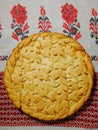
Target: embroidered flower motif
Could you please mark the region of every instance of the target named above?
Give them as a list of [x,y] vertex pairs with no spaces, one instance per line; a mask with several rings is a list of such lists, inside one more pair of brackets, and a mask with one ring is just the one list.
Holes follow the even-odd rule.
[[24,24],[27,19],[27,12],[25,8],[26,7],[24,7],[19,4],[17,5],[15,5],[10,12],[12,16],[13,19],[19,24]]
[[42,15],[46,15],[46,12],[43,5],[42,7],[41,5],[40,10],[40,14]]
[[65,5],[60,8],[62,8],[61,13],[62,11],[62,17],[68,24],[73,23],[76,18],[77,18],[78,10],[71,4],[66,3]]
[[43,5],[42,7],[41,5],[40,10],[40,15],[41,15],[38,20],[38,29],[40,29],[40,32],[44,32],[51,31],[48,29],[52,28],[51,23],[49,19],[46,15],[46,12]]
[[93,7],[92,12],[92,16],[90,20],[89,29],[90,30],[91,30],[90,36],[92,37],[90,38],[95,38],[96,40],[95,41],[97,45],[98,43],[98,13],[97,12]]
[[66,3],[65,5],[61,6],[61,11],[63,20],[64,20],[63,24],[63,28],[64,28],[63,32],[67,34],[65,35],[69,35],[67,36],[72,37],[77,40],[78,39],[81,37],[81,34],[79,30],[80,26],[80,22],[79,22],[77,17],[78,15],[78,10],[71,4]]
[[96,16],[95,17],[98,15],[96,10],[93,8],[92,11],[92,16]]
[[27,20],[27,13],[26,8],[22,6],[19,4],[17,5],[15,5],[10,12],[13,19],[11,24],[11,28],[15,31],[12,33],[12,38],[13,38],[18,41],[21,39],[21,40],[29,36],[26,35],[29,33],[28,27],[29,29],[29,26],[26,20]]

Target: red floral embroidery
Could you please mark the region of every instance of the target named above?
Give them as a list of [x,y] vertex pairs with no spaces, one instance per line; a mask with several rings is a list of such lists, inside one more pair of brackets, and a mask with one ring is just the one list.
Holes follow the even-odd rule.
[[13,32],[12,34],[12,38],[17,39],[15,40],[19,41],[19,39],[17,35],[15,35],[17,34]]
[[92,14],[93,16],[97,16],[98,15],[96,10],[93,8],[92,10]]
[[0,39],[2,35],[1,31],[3,30],[2,25],[0,22]]
[[27,20],[27,13],[26,8],[19,4],[17,5],[15,5],[10,12],[13,19],[11,24],[11,28],[15,31],[12,33],[12,38],[13,38],[18,41],[21,39],[21,40],[29,36],[26,35],[29,33],[29,29],[28,31],[29,27],[29,26],[26,20]]
[[17,5],[15,5],[10,12],[12,16],[13,19],[16,20],[17,23],[20,24],[24,24],[27,19],[27,12],[25,8],[26,7],[24,7],[19,4]]
[[2,26],[0,22],[0,30],[2,30]]
[[40,29],[40,32],[44,32],[51,31],[48,29],[52,28],[51,23],[49,20],[50,19],[46,16],[46,12],[43,5],[42,7],[41,5],[40,10],[40,14],[41,16],[39,18],[38,25],[38,29]]
[[90,38],[95,38],[96,40],[95,41],[97,45],[98,43],[98,13],[97,12],[93,7],[92,12],[92,16],[90,20],[89,28],[91,31],[90,35],[92,37]]
[[46,15],[46,12],[43,5],[42,7],[41,5],[40,10],[40,14],[42,15]]
[[68,24],[73,23],[76,18],[77,18],[78,10],[71,4],[66,3],[65,5],[60,8],[62,8],[61,13],[62,11],[62,17]]
[[81,37],[81,34],[79,30],[80,26],[80,23],[77,18],[78,12],[78,10],[71,4],[66,3],[65,5],[61,6],[61,10],[63,21],[64,19],[63,26],[64,30],[62,31],[65,33],[69,36],[72,37],[77,40],[78,39]]
[[23,27],[23,31],[26,31],[29,27],[28,23],[26,23]]

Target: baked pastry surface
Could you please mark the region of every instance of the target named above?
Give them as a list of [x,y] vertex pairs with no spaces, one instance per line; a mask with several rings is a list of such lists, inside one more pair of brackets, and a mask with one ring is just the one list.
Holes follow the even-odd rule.
[[14,104],[17,108],[21,108],[23,112],[35,118],[36,118],[49,121],[50,120],[54,120],[66,118],[66,117],[71,115],[81,108],[85,102],[86,102],[90,95],[93,85],[93,80],[94,74],[93,65],[91,60],[89,56],[85,51],[83,47],[76,41],[73,39],[68,37],[63,34],[58,33],[54,32],[44,32],[42,33],[34,34],[27,38],[21,41],[14,49],[8,59],[6,65],[4,72],[4,82],[10,98]]

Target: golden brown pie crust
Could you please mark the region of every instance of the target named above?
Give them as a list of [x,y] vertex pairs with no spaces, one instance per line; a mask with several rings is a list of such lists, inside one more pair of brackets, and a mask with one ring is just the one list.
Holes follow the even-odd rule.
[[92,62],[89,56],[85,51],[83,47],[76,41],[73,39],[68,37],[63,34],[58,33],[54,32],[44,32],[42,33],[34,34],[23,40],[18,44],[12,52],[7,61],[5,70],[4,71],[4,82],[10,98],[14,104],[17,108],[21,108],[23,112],[35,118],[36,118],[49,121],[50,120],[54,120],[66,118],[74,113],[83,106],[84,103],[86,102],[90,95],[92,88],[93,85],[94,71]]

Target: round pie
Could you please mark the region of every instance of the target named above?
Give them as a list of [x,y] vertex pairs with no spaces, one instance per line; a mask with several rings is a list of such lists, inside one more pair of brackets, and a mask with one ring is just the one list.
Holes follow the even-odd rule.
[[63,119],[71,115],[81,108],[85,102],[86,102],[90,95],[93,85],[94,71],[92,62],[90,57],[82,46],[78,42],[73,39],[66,36],[66,35],[55,32],[42,32],[37,34],[34,34],[23,40],[15,47],[8,59],[6,65],[4,72],[4,82],[10,98],[15,106],[20,109],[25,113],[35,118],[48,121],[51,120]]

